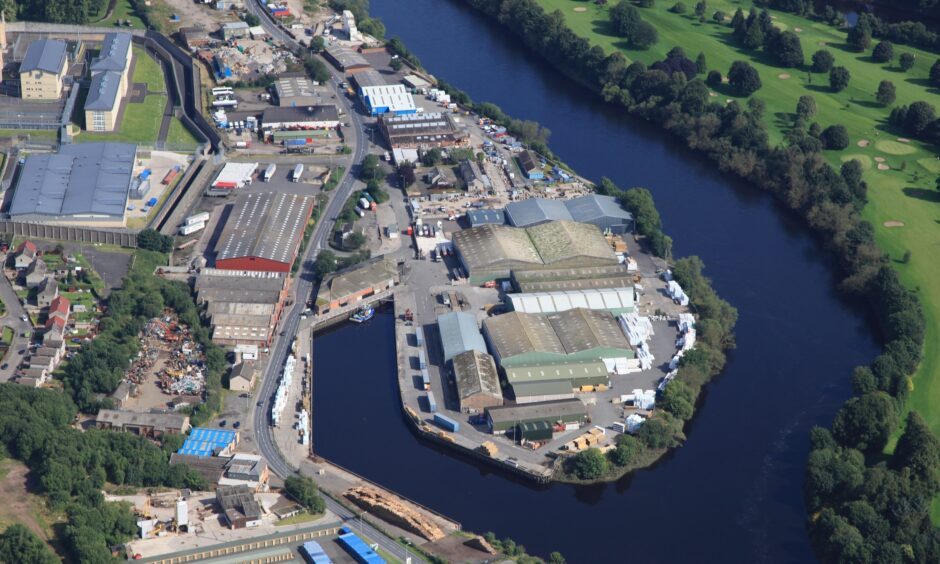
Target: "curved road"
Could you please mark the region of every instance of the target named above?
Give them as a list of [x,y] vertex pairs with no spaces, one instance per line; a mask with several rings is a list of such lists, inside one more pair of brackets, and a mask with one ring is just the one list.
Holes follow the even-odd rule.
[[[301,312],[306,306],[306,299],[313,289],[313,264],[329,233],[329,228],[352,192],[355,181],[352,171],[368,153],[368,135],[367,126],[348,98],[337,87],[337,83],[346,78],[327,64],[334,80],[330,83],[339,103],[348,116],[347,141],[355,147],[351,162],[315,227],[302,262],[295,286],[294,303],[282,319],[281,326],[283,336],[276,338],[257,395],[261,405],[253,407],[252,425],[259,450],[275,473],[283,478],[298,472],[287,461],[275,443],[270,424],[270,414],[275,390],[291,344],[297,332]],[[407,558],[416,563],[425,563],[420,557],[409,553],[393,539],[359,518],[353,528],[357,529],[386,551],[403,561]],[[297,53],[307,49],[294,39],[274,21],[270,15],[254,0],[246,0],[247,10],[259,17],[262,25],[271,37],[283,42]],[[324,496],[327,508],[345,521],[354,521],[358,516],[329,496]]]

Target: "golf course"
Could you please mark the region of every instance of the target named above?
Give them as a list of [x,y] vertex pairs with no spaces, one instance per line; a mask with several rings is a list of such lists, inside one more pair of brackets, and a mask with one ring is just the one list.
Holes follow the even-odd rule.
[[[813,119],[823,128],[838,124],[845,126],[851,139],[847,149],[825,151],[826,158],[836,167],[848,160],[857,159],[865,169],[869,201],[862,215],[875,226],[877,240],[891,259],[906,285],[918,293],[928,319],[927,343],[936,343],[940,333],[940,279],[937,275],[937,253],[940,248],[940,193],[935,189],[940,167],[936,148],[905,137],[887,123],[892,107],[920,101],[939,102],[938,90],[927,82],[930,68],[940,55],[904,45],[894,45],[893,59],[883,64],[873,61],[872,50],[878,39],[864,52],[855,51],[846,42],[846,29],[787,13],[770,11],[774,26],[797,33],[807,63],[801,68],[786,69],[775,65],[763,50],[747,50],[732,36],[731,17],[739,7],[747,13],[751,5],[723,0],[709,0],[703,19],[693,13],[694,3],[686,3],[685,13],[674,13],[672,1],[660,1],[647,8],[640,8],[641,17],[657,29],[659,41],[645,50],[631,49],[614,31],[608,13],[614,2],[604,5],[575,0],[537,0],[547,12],[561,11],[570,29],[608,52],[619,50],[630,60],[650,64],[664,58],[669,50],[679,45],[691,59],[704,52],[708,69],[726,74],[733,61],[746,61],[759,71],[762,86],[753,96],[766,102],[765,120],[771,143],[782,143],[795,118],[795,107],[800,96],[812,95],[819,111]],[[940,431],[940,349],[928,346],[922,363],[914,376],[908,408],[918,411],[937,435]],[[810,73],[810,56],[819,49],[826,49],[835,57],[835,65],[847,68],[851,76],[847,89],[833,93],[826,73]],[[896,101],[886,107],[876,101],[875,94],[882,80],[892,81],[896,88]],[[738,98],[726,84],[711,91],[714,100],[725,102]],[[899,58],[904,52],[914,55],[914,65],[906,71],[899,66]],[[725,16],[720,24],[714,17],[718,10]]]

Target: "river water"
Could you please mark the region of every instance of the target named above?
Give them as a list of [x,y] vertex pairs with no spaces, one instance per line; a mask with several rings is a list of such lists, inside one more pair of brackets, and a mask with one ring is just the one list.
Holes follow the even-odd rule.
[[570,562],[805,562],[814,560],[805,530],[801,488],[810,427],[828,422],[848,394],[851,367],[868,361],[878,352],[867,321],[859,309],[838,296],[829,260],[796,218],[758,191],[721,174],[676,141],[613,110],[533,56],[497,26],[454,0],[372,0],[372,12],[384,20],[390,37],[399,35],[427,68],[480,101],[494,102],[515,117],[536,120],[552,130],[551,148],[581,174],[595,180],[606,175],[622,186],[643,186],[652,190],[677,256],[699,254],[718,292],[738,308],[737,344],[724,373],[709,386],[700,409],[688,430],[688,442],[658,465],[612,484],[593,487],[553,486],[539,489],[419,442],[406,428],[397,399],[392,317],[385,313],[364,326],[348,326],[320,336],[315,341],[314,443],[319,454],[461,522],[466,529],[511,537],[539,556],[560,550]]

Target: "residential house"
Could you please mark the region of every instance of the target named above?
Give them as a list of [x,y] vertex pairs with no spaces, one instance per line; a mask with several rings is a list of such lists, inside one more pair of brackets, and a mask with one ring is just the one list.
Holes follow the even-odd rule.
[[24,279],[25,286],[28,288],[34,288],[39,286],[45,278],[48,270],[46,264],[42,258],[36,258],[29,266],[26,270],[26,273]]
[[50,276],[46,276],[39,285],[39,290],[37,293],[37,305],[41,308],[46,308],[50,307],[51,303],[58,295],[58,284],[54,278]]
[[64,329],[68,322],[70,311],[70,300],[63,296],[57,296],[50,304],[47,314],[47,320],[45,326],[47,330],[57,327]]
[[15,269],[20,270],[27,269],[34,261],[38,255],[38,250],[36,246],[33,242],[26,240],[18,245],[15,250]]

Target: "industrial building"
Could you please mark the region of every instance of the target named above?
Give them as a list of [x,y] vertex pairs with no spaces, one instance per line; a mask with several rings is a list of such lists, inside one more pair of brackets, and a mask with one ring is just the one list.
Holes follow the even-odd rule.
[[230,456],[239,442],[239,435],[237,431],[222,429],[206,428],[198,427],[193,429],[179,450],[178,454],[203,457],[218,456]]
[[388,84],[388,82],[380,72],[372,68],[368,68],[354,74],[350,77],[350,81],[355,87],[357,93],[361,96],[363,88],[369,87],[384,86]]
[[506,381],[511,386],[517,404],[558,400],[574,397],[574,390],[588,390],[592,387],[609,385],[611,379],[604,361],[581,361],[574,362],[542,363],[509,367],[504,369]]
[[184,434],[190,429],[189,417],[183,414],[169,413],[141,413],[129,411],[106,409],[100,409],[95,418],[95,424],[97,428],[128,432],[149,438],[158,438],[167,433]]
[[311,81],[302,75],[296,76],[287,76],[281,75],[276,81],[273,86],[275,100],[278,106],[285,107],[294,107],[315,106],[319,101]]
[[559,401],[534,403],[523,405],[495,407],[486,409],[487,423],[491,432],[495,434],[502,434],[520,425],[528,423],[543,422],[551,424],[582,425],[587,421],[588,413],[584,404],[578,398]]
[[289,273],[300,247],[304,231],[313,210],[314,201],[313,197],[291,194],[267,192],[242,194],[234,205],[216,246],[215,265],[217,269]]
[[258,492],[267,491],[270,474],[268,466],[262,457],[254,454],[236,453],[225,464],[224,471],[218,482],[219,486],[245,486],[252,491]]
[[483,334],[491,352],[500,366],[505,369],[517,366],[535,366],[547,364],[603,361],[609,372],[625,373],[635,357],[635,353],[619,326],[614,316],[607,312],[577,308],[545,315],[513,312],[488,318],[483,321]]
[[[467,145],[469,137],[464,131],[459,130],[451,114],[435,112],[427,113],[410,113],[397,110],[390,110],[398,113],[393,116],[384,116],[379,120],[379,124],[386,139],[392,148],[402,148],[425,149]],[[411,94],[404,93],[410,98]]]
[[529,180],[540,180],[544,179],[544,173],[541,167],[538,157],[530,150],[524,150],[517,155],[518,164],[523,172]]
[[348,74],[352,74],[367,69],[371,68],[371,64],[359,53],[348,48],[336,45],[327,47],[323,53],[324,57],[339,70]]
[[48,101],[57,100],[61,97],[68,61],[66,42],[55,39],[38,39],[29,44],[19,70],[21,97],[27,100]]
[[576,308],[583,308],[608,311],[615,315],[635,311],[635,290],[631,287],[624,288],[612,288],[525,293],[506,295],[509,307],[514,311],[529,313],[551,313],[565,311]]
[[361,96],[368,113],[372,116],[376,116],[389,113],[400,115],[415,114],[417,110],[413,97],[402,84],[373,86],[361,89]]
[[405,85],[409,88],[416,91],[429,88],[432,86],[430,82],[419,76],[411,74],[404,76],[402,80]]
[[244,186],[252,183],[252,177],[258,167],[258,163],[232,162],[227,162],[220,171],[207,190],[207,195],[222,196],[226,196],[230,194],[235,190]]
[[196,304],[205,307],[205,314],[211,326],[213,343],[231,346],[243,345],[266,346],[272,340],[274,328],[279,320],[288,291],[289,279],[285,273],[242,271],[230,271],[214,269],[203,269],[195,282]]
[[111,142],[64,144],[56,154],[34,154],[27,156],[19,175],[9,212],[12,220],[63,225],[87,225],[103,227],[123,227],[125,223],[125,209],[136,160],[136,145]]
[[512,270],[517,269],[530,270],[534,269],[603,266],[617,266],[618,260],[611,247],[594,226],[567,221],[554,221],[523,229],[499,225],[487,224],[454,233],[453,242],[461,262],[469,274],[471,284],[477,285],[489,280],[508,279]]
[[505,217],[503,209],[480,209],[476,210],[469,210],[465,213],[471,227],[477,227],[483,225],[501,225],[505,223]]
[[227,22],[222,24],[221,29],[223,39],[227,40],[235,38],[248,37],[249,24],[243,21],[236,21],[234,22]]
[[263,129],[273,131],[288,129],[334,129],[339,126],[339,114],[335,105],[311,105],[305,106],[268,107],[263,111],[261,119]]
[[231,529],[248,528],[257,526],[261,524],[262,514],[261,506],[255,499],[253,491],[247,485],[236,485],[230,486],[220,485],[216,491],[216,500],[222,514]]
[[332,274],[320,284],[315,303],[315,309],[317,314],[321,315],[342,307],[353,305],[364,298],[383,292],[393,287],[399,280],[398,266],[387,257],[379,257]]
[[471,350],[483,353],[487,352],[485,343],[477,323],[476,317],[473,313],[457,312],[451,312],[439,316],[437,320],[443,351],[443,359],[445,363],[462,353]]
[[188,454],[171,453],[169,461],[171,466],[182,464],[187,466],[199,475],[211,486],[217,486],[229,459],[225,457],[206,456],[186,455]]
[[619,288],[630,287],[634,282],[633,277],[627,269],[620,264],[603,266],[553,269],[514,269],[509,276],[513,287],[516,291],[526,293],[597,289],[606,288]]
[[469,349],[452,357],[452,365],[459,403],[461,411],[466,411],[471,409],[478,410],[503,405],[503,398],[496,366],[492,355],[473,349]]
[[621,234],[632,231],[633,221],[632,214],[622,208],[614,197],[603,195],[590,194],[567,200],[557,200],[538,198],[532,198],[507,204],[505,211],[507,223],[516,227],[526,227],[559,220],[566,220],[595,225],[603,232]]

